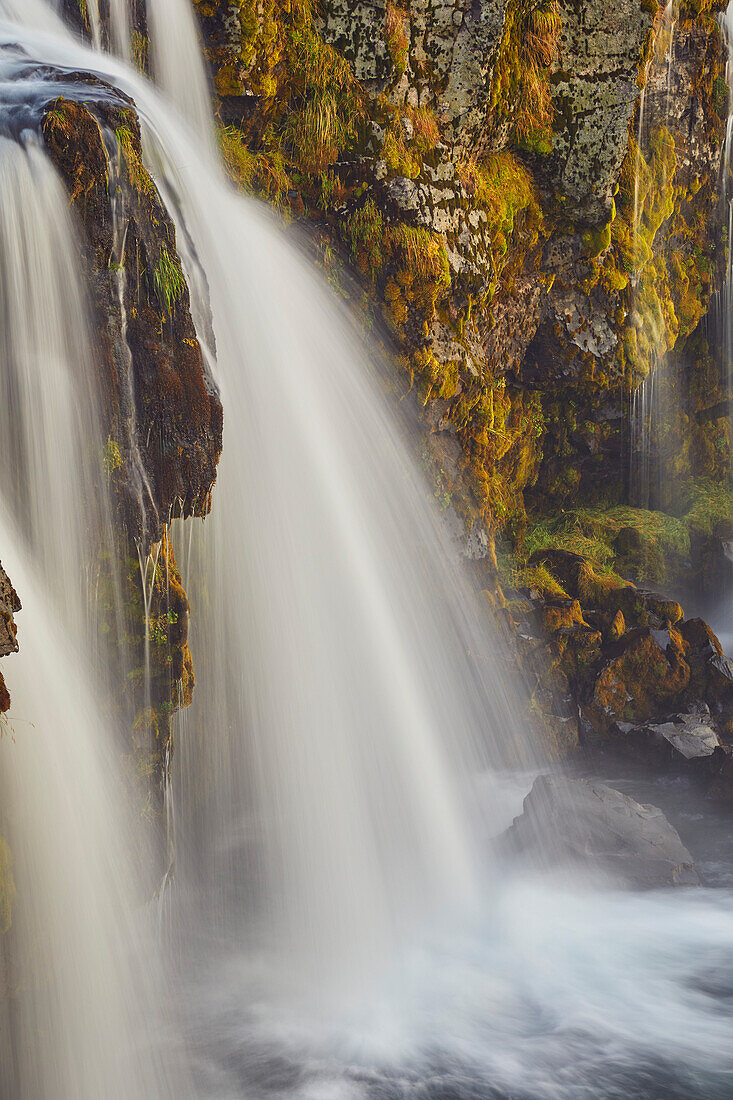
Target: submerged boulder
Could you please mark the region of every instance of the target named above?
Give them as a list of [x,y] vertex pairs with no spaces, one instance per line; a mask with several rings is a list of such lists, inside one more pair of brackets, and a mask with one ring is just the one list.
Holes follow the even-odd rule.
[[661,810],[651,805],[644,805],[602,783],[545,775],[538,778],[524,801],[523,811],[504,835],[505,848],[543,867],[564,866],[601,874],[617,885],[638,888],[700,884],[693,858]]

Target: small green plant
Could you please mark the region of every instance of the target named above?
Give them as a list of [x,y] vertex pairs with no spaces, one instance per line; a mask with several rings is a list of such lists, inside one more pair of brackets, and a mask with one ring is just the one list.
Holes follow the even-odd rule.
[[150,197],[156,195],[156,188],[142,161],[140,154],[131,130],[125,126],[121,126],[114,130],[119,150],[125,161],[131,186],[137,191]]
[[163,245],[153,274],[154,288],[157,296],[167,315],[171,315],[176,304],[182,297],[186,289],[186,282],[178,259]]

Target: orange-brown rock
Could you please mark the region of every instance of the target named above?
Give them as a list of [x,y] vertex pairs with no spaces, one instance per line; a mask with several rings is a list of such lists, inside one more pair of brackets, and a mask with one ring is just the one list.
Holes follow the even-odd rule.
[[575,625],[586,625],[579,600],[556,600],[545,603],[541,610],[541,618],[543,629],[548,633],[552,634],[564,628],[571,628]]
[[675,705],[690,682],[690,668],[684,657],[678,640],[668,635],[666,639],[650,629],[640,629],[629,633],[620,652],[603,667],[595,682],[589,716],[596,728],[602,728],[610,722],[619,720],[635,722],[643,721]]

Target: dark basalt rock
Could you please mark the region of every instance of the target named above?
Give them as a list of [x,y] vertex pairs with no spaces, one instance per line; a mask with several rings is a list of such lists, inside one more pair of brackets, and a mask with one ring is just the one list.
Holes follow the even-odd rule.
[[[14,614],[21,609],[21,602],[0,562],[0,657],[18,651],[18,645],[16,637],[17,629],[14,622]],[[2,674],[0,674],[0,714],[4,713],[10,708],[10,698]]]
[[102,412],[108,440],[105,465],[118,493],[123,521],[130,534],[149,545],[158,540],[170,514],[203,515],[210,509],[210,494],[221,449],[222,411],[216,388],[205,366],[190,311],[189,293],[176,246],[176,232],[152,180],[143,165],[139,124],[133,102],[120,92],[86,74],[59,74],[60,94],[45,105],[41,122],[42,137],[69,193],[82,230],[83,254],[79,259],[87,271],[95,315]]
[[616,885],[638,888],[700,884],[692,856],[683,844],[677,832],[657,807],[639,804],[631,798],[601,783],[546,775],[538,778],[524,801],[523,812],[502,837],[502,848],[544,868],[566,867],[587,873],[598,873]]

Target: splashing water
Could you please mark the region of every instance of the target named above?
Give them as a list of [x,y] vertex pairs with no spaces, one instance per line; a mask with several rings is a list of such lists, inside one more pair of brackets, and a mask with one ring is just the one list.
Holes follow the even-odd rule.
[[[226,415],[225,450],[211,519],[193,529],[187,569],[194,612],[198,688],[178,759],[179,852],[183,866],[174,931],[183,985],[184,1011],[201,1097],[284,1096],[308,1100],[390,1097],[477,1100],[494,1096],[558,1100],[672,1097],[720,1100],[731,1095],[733,1016],[724,977],[733,951],[730,893],[721,889],[645,896],[583,893],[485,868],[473,819],[475,802],[499,804],[470,783],[473,771],[530,762],[492,653],[495,645],[374,372],[349,324],[272,219],[229,189],[151,87],[124,66],[60,38],[22,32],[29,55],[74,69],[92,68],[134,97],[145,125],[147,157],[178,225],[191,287],[209,287],[216,336],[217,370]],[[198,332],[205,339],[205,302],[196,304]],[[488,834],[502,829],[499,810],[483,827]],[[180,1096],[165,1082],[149,1096]]]

